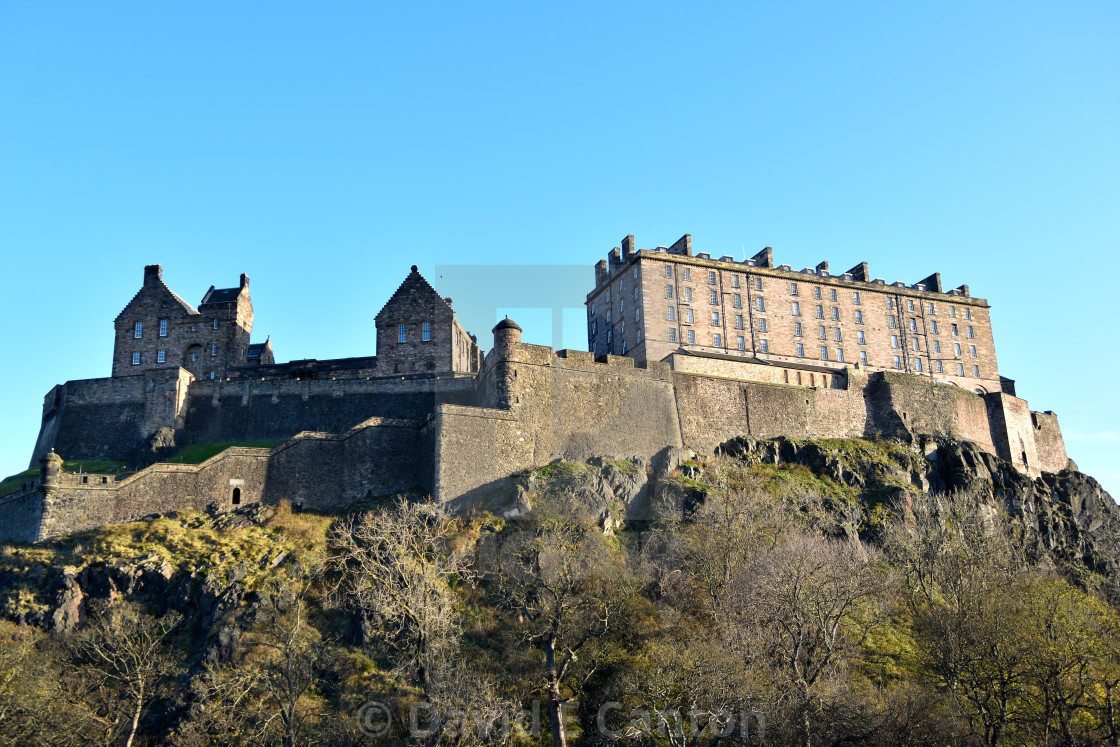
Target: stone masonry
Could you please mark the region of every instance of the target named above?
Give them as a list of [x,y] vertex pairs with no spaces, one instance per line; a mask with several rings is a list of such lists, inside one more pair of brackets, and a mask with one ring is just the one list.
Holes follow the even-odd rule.
[[[196,311],[163,285],[159,266],[146,267],[144,286],[118,319],[113,378],[65,382],[44,398],[43,423],[32,461],[41,474],[0,500],[0,541],[30,541],[178,509],[223,510],[242,503],[287,501],[330,511],[367,497],[414,489],[456,506],[498,506],[518,473],[560,459],[652,457],[667,447],[687,447],[707,455],[736,436],[817,438],[880,435],[916,444],[947,439],[971,441],[1031,476],[1064,470],[1068,462],[1056,415],[1032,411],[996,369],[986,303],[959,292],[941,294],[936,275],[919,284],[930,288],[875,287],[865,291],[866,266],[853,268],[850,278],[773,268],[767,251],[746,267],[692,256],[688,237],[664,251],[636,252],[629,238],[612,269],[599,267],[597,288],[588,296],[590,354],[522,343],[520,326],[507,318],[493,328],[493,349],[483,358],[475,339],[460,326],[451,305],[414,268],[377,316],[377,356],[275,364],[269,343],[258,344],[257,362],[249,362],[251,315],[246,276],[238,288],[208,292]],[[666,318],[647,322],[656,307],[665,312],[669,271],[675,300],[688,287],[693,300],[674,305],[674,315],[703,306],[720,308],[719,334],[735,334],[737,311],[765,307],[758,315],[744,314],[744,338],[775,340],[768,354],[755,342],[741,350],[708,344],[666,346],[657,337]],[[128,459],[151,438],[162,432],[174,433],[176,444],[281,441],[275,449],[232,447],[199,465],[142,464],[128,476],[75,474],[62,470],[62,459]],[[870,361],[786,355],[775,331],[796,323],[780,311],[801,297],[805,327],[815,320],[818,288],[827,330],[839,328],[844,341],[862,326]],[[902,341],[916,339],[924,361],[934,316],[945,339],[976,340],[981,377],[933,376],[926,367],[881,365],[894,329]],[[223,368],[212,378],[180,364],[202,333],[204,317],[232,331],[218,345]],[[178,361],[148,366],[145,356],[157,344],[180,350]],[[143,346],[138,368],[119,353]],[[910,319],[922,320],[925,332],[906,336]],[[757,337],[759,318],[767,318],[767,338]],[[701,293],[716,285],[716,305]],[[834,302],[841,322],[829,323]]]

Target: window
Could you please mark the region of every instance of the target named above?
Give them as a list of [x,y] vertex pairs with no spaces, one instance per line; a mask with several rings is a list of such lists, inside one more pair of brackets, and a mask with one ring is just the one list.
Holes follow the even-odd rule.
[[860,351],[859,356],[861,364],[865,366],[868,364],[868,356],[866,351]]
[[719,303],[718,291],[710,291],[710,304],[715,305]]
[[861,304],[861,296],[859,291],[853,291],[853,302],[856,306]]
[[964,314],[966,320],[970,320],[972,319],[971,310],[972,309],[966,308]]
[[799,337],[802,336],[802,326],[800,322],[795,322],[794,327],[794,334]]
[[210,371],[209,374],[209,379],[214,380],[216,377],[216,372],[214,371]]
[[694,324],[694,313],[693,309],[689,308],[685,310],[686,312],[686,317],[685,321],[689,324]]
[[845,360],[844,353],[843,349],[836,349],[836,360],[839,362],[844,362]]
[[891,335],[890,339],[891,347],[897,349],[899,345],[898,335]]
[[896,354],[893,358],[893,364],[895,369],[902,369],[901,357]]
[[940,354],[941,352],[941,346],[939,340],[934,340],[932,344],[934,352]]
[[638,276],[638,266],[639,265],[635,264],[632,269],[632,278],[636,280]]
[[816,318],[820,319],[824,319],[824,311],[823,306],[818,304],[816,307]]
[[693,298],[692,288],[688,287],[684,288],[685,296],[685,301],[691,303]]
[[212,357],[217,356],[218,352],[218,346],[216,343],[212,343],[211,346],[211,355]]
[[950,304],[948,308],[950,317],[955,318],[956,318],[957,315],[955,306],[951,305]]
[[735,293],[737,294],[733,294],[733,308],[742,308],[742,299],[741,294]]
[[934,366],[937,373],[943,373],[944,371],[943,366],[943,362],[940,360],[934,360]]
[[643,335],[643,331],[641,327],[636,328],[636,339],[640,342],[642,339]]
[[979,372],[979,368],[977,365],[973,365],[972,368],[972,376],[978,378],[979,378],[980,374]]
[[863,318],[862,311],[856,309],[855,314],[855,322],[858,324],[863,324]]
[[954,324],[951,325],[951,332],[952,336],[959,336],[959,329],[958,325],[954,323]]
[[719,326],[720,322],[720,317],[719,312],[711,312],[711,322],[713,326]]
[[[756,307],[759,312],[765,312],[766,310],[764,301],[764,297],[756,297]],[[797,305],[795,302],[795,309]],[[795,314],[799,313],[795,311]]]
[[165,319],[161,319],[159,322],[159,337],[166,337],[168,332],[169,320]]
[[193,362],[197,361],[198,357],[198,353],[196,352],[191,352],[190,357],[191,361]]
[[821,287],[815,286],[813,289],[814,298],[819,301],[822,297]]
[[923,362],[920,357],[915,359],[915,365],[916,371],[921,372],[923,371]]
[[931,324],[931,330],[933,334],[939,334],[939,330],[937,321],[933,320],[930,324]]
[[862,345],[862,344],[866,344],[865,333],[860,329],[857,333],[857,342]]
[[822,340],[827,339],[826,327],[822,325],[819,325],[818,330],[818,337]]
[[830,301],[835,302],[837,301],[837,291],[835,288],[831,288],[829,292]]
[[695,331],[691,329],[687,331],[687,339],[689,344],[695,344]]
[[801,343],[796,343],[796,353],[797,357],[804,357],[804,345]]
[[969,353],[971,358],[977,358],[977,350],[975,345],[969,345]]
[[621,351],[623,355],[626,355],[628,351],[628,345],[626,339],[622,339],[622,349]]
[[[801,316],[800,306],[799,302],[792,302],[792,316]],[[761,301],[761,297],[759,300]]]
[[839,311],[838,307],[831,307],[831,317],[833,321],[839,321],[840,317],[839,315]]
[[[407,326],[404,324],[398,324],[398,343],[407,343]],[[608,323],[609,321],[609,314],[608,316]]]
[[593,337],[597,335],[597,320],[592,320],[591,325],[591,336]]
[[908,299],[907,302],[907,309],[912,312],[915,311],[915,303],[913,299]]
[[722,338],[721,334],[717,333],[713,335],[714,345],[716,347],[722,347]]
[[[736,339],[737,349],[741,351],[745,350],[745,338],[742,336],[738,336]],[[768,352],[768,345],[767,340],[763,339],[761,342],[761,348],[762,352]]]
[[717,280],[717,273],[714,271],[709,271],[708,276],[708,280],[709,284],[716,284]]
[[917,338],[912,338],[912,347],[915,352],[920,352],[920,340]]
[[964,367],[962,363],[957,363],[956,367],[958,376],[963,376],[964,374]]
[[138,339],[142,338],[143,330],[143,323],[138,321],[134,323],[134,338]]
[[[768,321],[764,318],[760,318],[758,321],[758,331],[764,333],[768,331]],[[742,317],[738,315],[736,327],[742,330]]]
[[431,323],[428,321],[423,321],[422,324],[422,341],[431,341]]
[[820,346],[820,356],[821,360],[829,360],[828,350],[827,346]]
[[639,288],[636,284],[633,290],[633,298],[635,301],[639,300]]
[[958,343],[954,343],[954,354],[957,358],[961,356],[961,345]]
[[790,282],[790,294],[793,296],[797,296],[799,295],[798,291],[798,287],[796,283]]
[[219,328],[219,320],[215,317],[212,321],[212,329],[216,329],[215,330]]
[[888,318],[888,326],[891,330],[897,328],[896,318],[891,314]]
[[141,352],[132,352],[132,365],[139,365],[141,362]]
[[677,342],[677,332],[676,328],[668,328],[668,341],[673,342]]
[[974,329],[973,325],[967,325],[967,336],[970,340],[975,338]]
[[641,306],[636,306],[635,309],[635,321],[640,323],[641,319]]
[[931,302],[932,303],[928,303],[927,309],[929,315],[936,315],[935,304]]
[[741,288],[740,281],[740,276],[734,273],[731,277],[731,286],[734,288]]
[[759,277],[755,277],[755,291],[763,291],[763,280]]
[[672,266],[668,264],[664,266],[664,276],[667,278],[672,278],[673,274]]
[[166,350],[162,349],[157,350],[157,363],[166,363]]
[[672,285],[666,285],[665,290],[665,298],[670,300],[674,298],[674,291]]
[[910,318],[909,322],[910,332],[916,332],[918,331],[916,319]]
[[834,329],[834,340],[838,342],[842,341],[842,329],[838,327]]
[[686,281],[691,281],[691,268],[685,267],[683,270],[682,278]]
[[667,306],[667,319],[670,321],[675,321],[675,306]]
[[894,298],[892,297],[888,297],[887,300],[886,307],[889,311],[894,309]]

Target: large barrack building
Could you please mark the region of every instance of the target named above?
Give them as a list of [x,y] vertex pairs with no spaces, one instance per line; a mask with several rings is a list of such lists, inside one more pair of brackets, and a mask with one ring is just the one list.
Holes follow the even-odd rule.
[[840,274],[831,274],[828,261],[796,271],[789,265],[775,265],[770,247],[741,262],[730,256],[713,257],[706,253],[693,254],[690,234],[667,247],[636,249],[632,234],[595,266],[595,287],[586,298],[590,350],[599,355],[612,354],[659,361],[674,353],[725,356],[781,365],[786,382],[799,371],[837,374],[850,365],[869,371],[895,371],[930,377],[981,393],[1013,390],[1013,383],[999,374],[987,300],[971,297],[967,285],[943,291],[939,272],[911,285],[872,278],[866,261]]

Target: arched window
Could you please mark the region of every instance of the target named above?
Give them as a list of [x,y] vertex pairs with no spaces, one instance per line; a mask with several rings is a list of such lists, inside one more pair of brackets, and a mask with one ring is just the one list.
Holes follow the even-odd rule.
[[241,500],[241,491],[240,487],[234,487],[232,493],[232,504],[236,505],[240,504]]

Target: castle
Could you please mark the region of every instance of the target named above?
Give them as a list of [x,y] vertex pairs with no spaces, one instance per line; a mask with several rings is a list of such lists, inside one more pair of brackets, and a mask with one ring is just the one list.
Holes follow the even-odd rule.
[[[276,363],[270,342],[251,344],[252,312],[247,275],[236,288],[207,291],[197,309],[169,289],[157,264],[145,268],[142,288],[116,319],[112,377],[58,384],[45,396],[41,429],[31,458],[40,473],[0,500],[0,540],[31,541],[179,509],[224,510],[237,505],[285,500],[318,510],[334,510],[366,497],[417,489],[456,505],[498,505],[508,497],[513,475],[558,459],[653,457],[670,446],[709,453],[734,436],[855,437],[876,434],[920,444],[946,439],[970,440],[1030,475],[1064,470],[1069,462],[1055,414],[1033,412],[998,372],[987,301],[970,297],[967,286],[943,292],[938,274],[909,286],[870,278],[866,263],[833,277],[826,262],[799,272],[774,264],[770,248],[743,262],[693,253],[688,235],[671,246],[639,251],[630,235],[595,268],[595,286],[587,295],[589,353],[522,343],[520,326],[507,318],[493,327],[493,346],[486,356],[455,315],[452,299],[441,297],[414,267],[376,317],[376,356]],[[198,465],[158,461],[184,444],[242,444],[276,442],[273,448],[232,446]],[[122,475],[67,472],[62,459],[112,459],[132,462],[137,471]]]

